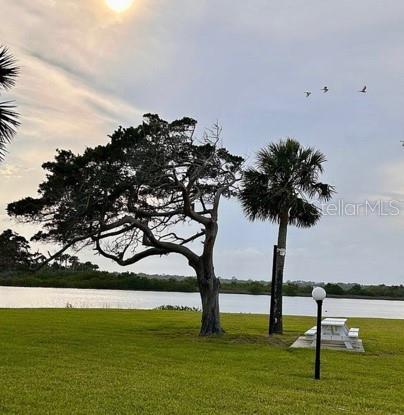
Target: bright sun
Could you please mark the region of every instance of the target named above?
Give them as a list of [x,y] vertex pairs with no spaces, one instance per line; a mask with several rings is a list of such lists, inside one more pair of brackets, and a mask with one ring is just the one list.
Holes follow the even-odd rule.
[[122,12],[129,8],[132,4],[134,0],[106,0],[107,5],[113,10],[117,12]]

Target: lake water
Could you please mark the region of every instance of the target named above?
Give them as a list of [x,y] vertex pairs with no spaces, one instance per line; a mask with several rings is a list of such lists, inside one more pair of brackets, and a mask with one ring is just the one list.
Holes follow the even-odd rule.
[[[65,308],[69,303],[75,308],[105,308],[128,309],[151,309],[163,305],[178,305],[200,308],[200,298],[198,293],[161,292],[145,291],[103,290],[91,289],[37,288],[11,287],[0,287],[0,308]],[[324,316],[391,318],[404,319],[404,301],[371,300],[355,299],[343,299],[327,298],[324,303],[323,310]],[[258,296],[237,294],[220,294],[220,301],[221,312],[268,314],[270,297],[262,295]],[[316,308],[313,300],[309,297],[284,297],[283,306],[285,315],[315,316]]]

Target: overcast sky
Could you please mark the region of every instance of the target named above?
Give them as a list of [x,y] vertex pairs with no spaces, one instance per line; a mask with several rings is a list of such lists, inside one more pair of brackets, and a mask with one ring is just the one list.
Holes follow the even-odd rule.
[[[272,141],[292,136],[305,145],[315,146],[327,155],[325,180],[337,187],[336,203],[392,202],[397,207],[404,208],[404,151],[399,142],[404,138],[404,2],[393,0],[286,0],[282,1],[258,0],[136,0],[128,11],[118,15],[105,6],[105,0],[0,0],[0,43],[8,45],[22,67],[18,86],[7,95],[18,102],[22,125],[4,163],[0,164],[0,230],[11,227],[29,238],[35,232],[31,226],[14,224],[5,214],[5,204],[29,195],[34,196],[43,176],[40,165],[54,156],[56,147],[77,151],[104,142],[117,126],[137,125],[145,112],[157,113],[169,120],[189,115],[199,121],[199,134],[218,119],[223,127],[224,144],[231,152],[246,156],[251,164],[256,150]],[[315,228],[307,230],[289,228],[285,278],[293,280],[399,283],[404,281],[404,209],[400,215],[380,216],[376,212],[351,216],[325,216]],[[244,217],[237,201],[222,204],[219,237],[214,258],[218,276],[260,279],[269,279],[272,247],[276,240],[277,228],[269,223],[249,223]],[[168,258],[154,258],[130,267],[130,271],[191,275],[191,270],[182,258],[173,255]],[[86,251],[81,257],[99,263],[104,269],[119,270],[117,266]],[[324,95],[319,89],[328,84],[330,92]],[[357,92],[366,83],[368,94]],[[309,99],[303,95],[306,90],[314,91]]]

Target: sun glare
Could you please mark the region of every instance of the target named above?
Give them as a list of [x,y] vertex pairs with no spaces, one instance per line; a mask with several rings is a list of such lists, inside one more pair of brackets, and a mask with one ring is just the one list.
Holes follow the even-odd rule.
[[116,12],[122,12],[128,9],[132,4],[134,0],[106,0],[107,5],[113,10]]

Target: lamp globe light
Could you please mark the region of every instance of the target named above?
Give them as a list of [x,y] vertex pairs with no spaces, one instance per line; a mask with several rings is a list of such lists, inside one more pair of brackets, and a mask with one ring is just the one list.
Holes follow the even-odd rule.
[[314,288],[312,292],[312,296],[315,301],[323,301],[326,297],[326,291],[321,287],[314,287]]

